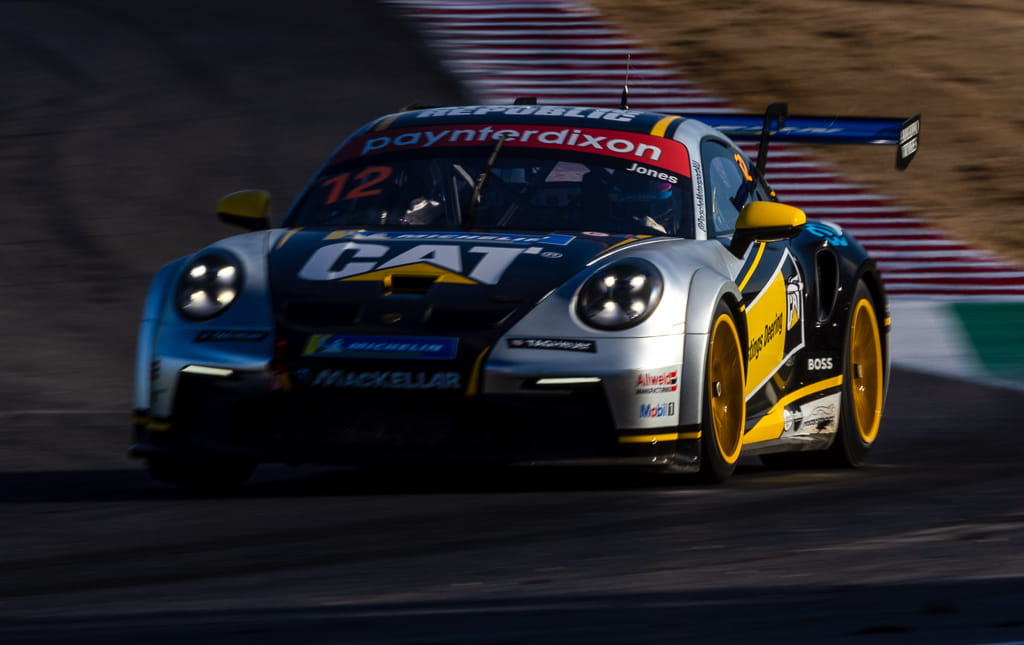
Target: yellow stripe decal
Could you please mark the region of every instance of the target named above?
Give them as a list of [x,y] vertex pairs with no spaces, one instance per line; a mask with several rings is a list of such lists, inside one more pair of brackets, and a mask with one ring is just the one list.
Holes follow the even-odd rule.
[[778,438],[781,434],[784,424],[783,411],[785,407],[793,401],[830,388],[841,386],[844,378],[840,375],[817,382],[795,391],[783,397],[769,411],[751,430],[744,435],[743,441],[744,445]]
[[171,425],[169,422],[162,422],[154,420],[150,420],[146,427],[148,430],[157,431],[165,431],[170,429]]
[[741,294],[744,288],[751,278],[756,270],[763,255],[766,245],[764,242],[759,243],[757,252],[752,264],[746,275],[737,287]]
[[669,124],[682,117],[674,116],[667,116],[658,121],[654,126],[650,132],[651,135],[664,137]]
[[632,435],[620,436],[618,440],[621,443],[633,444],[638,443],[655,443],[669,441],[674,441],[683,438],[691,438],[688,434],[700,434],[698,433],[689,433],[686,435],[679,433],[663,433],[665,434],[643,435]]
[[634,243],[650,237],[649,235],[642,235],[636,237],[623,240],[606,248],[597,255],[595,259],[605,256],[613,250],[628,244]]
[[482,367],[484,360],[490,349],[489,347],[483,350],[474,362],[465,394],[466,397],[476,397],[480,390],[480,381],[482,377]]
[[366,229],[340,229],[332,232],[326,235],[323,239],[325,241],[344,238],[350,234],[356,233],[357,234],[366,232]]
[[383,119],[376,125],[371,129],[374,131],[379,131],[384,130],[391,126],[393,122],[397,119],[400,114],[396,113]]
[[276,248],[278,249],[282,248],[291,237],[303,229],[301,227],[290,229],[282,238],[281,238]]

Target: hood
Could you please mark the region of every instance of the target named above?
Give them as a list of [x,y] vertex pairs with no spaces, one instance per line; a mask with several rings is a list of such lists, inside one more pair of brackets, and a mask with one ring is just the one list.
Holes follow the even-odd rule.
[[[451,307],[468,312],[504,311],[506,316],[522,306],[528,308],[603,252],[635,241],[636,237],[589,233],[561,233],[539,234],[505,232],[497,233],[448,231],[355,231],[293,230],[281,238],[269,255],[270,282],[276,310],[285,313],[309,306],[326,314],[322,324],[366,327],[366,332],[381,323],[372,316],[377,309],[390,314],[386,327],[396,329],[395,313],[414,315],[406,324],[414,327],[437,326],[436,313]],[[360,309],[359,314],[346,320],[326,315],[332,310]],[[315,315],[304,322],[317,326]]]
[[[612,248],[638,241],[637,237],[596,233],[519,233],[513,232],[316,230],[292,229],[279,239],[269,255],[269,275],[277,338],[284,343],[286,361],[303,374],[328,362],[362,363],[362,369],[386,368],[392,357],[379,354],[361,356],[334,350],[354,340],[378,339],[380,347],[404,347],[393,357],[396,361],[446,359],[458,367],[460,384],[466,382],[472,366],[486,349],[547,294],[579,272],[588,262]],[[410,347],[434,347],[437,353],[415,353]]]

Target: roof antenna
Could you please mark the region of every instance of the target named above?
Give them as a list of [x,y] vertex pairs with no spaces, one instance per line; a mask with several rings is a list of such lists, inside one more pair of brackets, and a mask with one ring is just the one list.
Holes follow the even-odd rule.
[[629,93],[628,88],[628,84],[631,60],[631,55],[627,53],[627,66],[625,79],[620,99],[620,109],[624,110],[628,110],[628,97]]

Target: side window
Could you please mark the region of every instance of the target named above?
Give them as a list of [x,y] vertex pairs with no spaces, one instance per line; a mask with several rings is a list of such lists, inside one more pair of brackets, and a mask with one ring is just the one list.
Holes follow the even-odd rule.
[[752,181],[750,170],[745,159],[732,148],[717,140],[709,138],[702,141],[701,152],[704,163],[705,196],[708,215],[709,237],[729,238],[734,231],[740,208],[754,198],[751,190],[743,198],[743,202],[737,205],[734,201],[744,184]]
[[759,178],[755,188],[754,199],[758,201],[777,201],[777,200],[772,191],[763,178]]

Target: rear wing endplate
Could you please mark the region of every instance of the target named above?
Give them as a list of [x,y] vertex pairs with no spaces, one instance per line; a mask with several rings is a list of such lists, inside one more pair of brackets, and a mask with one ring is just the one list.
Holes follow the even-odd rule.
[[735,140],[760,140],[757,168],[763,173],[768,140],[808,143],[843,144],[896,145],[896,169],[906,170],[918,150],[921,114],[906,118],[806,116],[788,116],[786,103],[772,103],[763,115],[695,114],[688,113],[680,115],[701,121],[717,129]]

